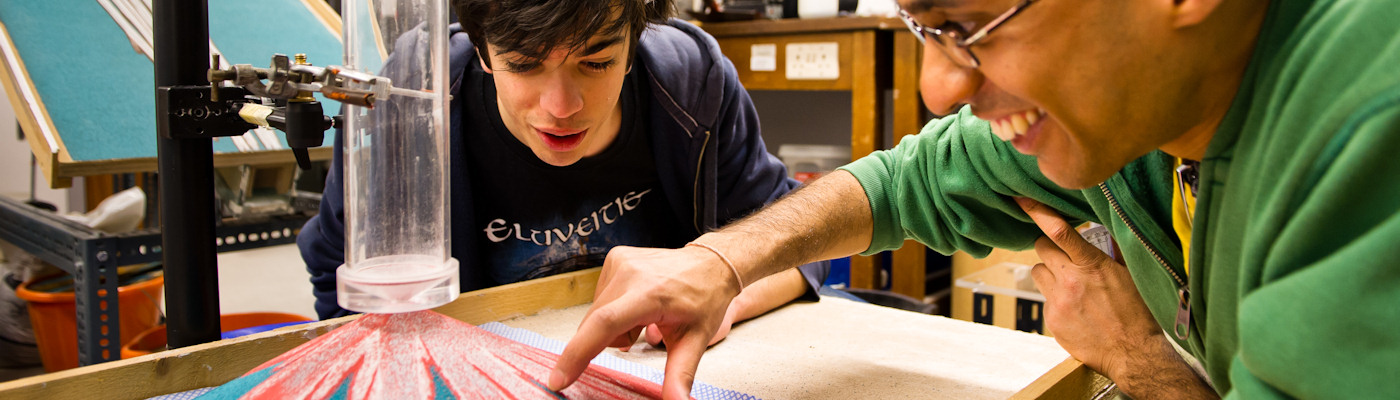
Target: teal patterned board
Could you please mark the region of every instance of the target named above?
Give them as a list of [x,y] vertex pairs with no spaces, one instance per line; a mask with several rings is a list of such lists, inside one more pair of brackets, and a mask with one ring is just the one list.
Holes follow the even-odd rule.
[[[156,157],[156,146],[153,64],[146,56],[134,50],[125,33],[96,0],[0,1],[0,18],[57,132],[74,162]],[[304,2],[320,0],[209,0],[209,24],[212,41],[229,63],[267,67],[273,53],[305,53],[314,65],[342,64],[342,47],[339,34],[330,30]],[[229,153],[238,151],[230,139],[220,139],[214,143],[214,152]],[[322,99],[326,115],[339,113],[339,103]],[[324,144],[331,144],[332,136],[328,134]],[[279,134],[278,139],[285,147],[285,139]],[[17,111],[24,106],[15,104]]]

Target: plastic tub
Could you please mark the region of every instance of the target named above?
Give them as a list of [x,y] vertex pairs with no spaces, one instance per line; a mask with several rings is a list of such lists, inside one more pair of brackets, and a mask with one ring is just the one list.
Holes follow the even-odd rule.
[[[226,339],[279,328],[285,326],[313,322],[310,318],[294,314],[267,312],[257,312],[253,313],[245,313],[227,314],[220,317],[221,328],[223,332],[221,338]],[[121,353],[123,359],[136,357],[162,351],[167,347],[166,325],[161,324],[141,332],[131,340],[124,342]]]
[[[71,288],[62,292],[51,292],[31,290],[31,286],[41,286],[52,283],[64,276],[51,276],[25,282],[16,291],[17,296],[28,302],[28,309],[42,363],[46,371],[52,372],[79,367],[78,355],[75,296]],[[159,324],[161,316],[159,305],[163,295],[163,276],[154,276],[118,287],[119,326],[121,343],[125,343],[144,331]]]
[[840,146],[822,145],[784,144],[779,146],[778,155],[788,169],[789,176],[803,182],[820,176],[850,162],[851,156],[851,151],[849,147]]

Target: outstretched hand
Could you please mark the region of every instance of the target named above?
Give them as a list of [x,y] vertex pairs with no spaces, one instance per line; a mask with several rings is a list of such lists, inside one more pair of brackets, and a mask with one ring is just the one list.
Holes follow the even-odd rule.
[[701,356],[722,325],[731,301],[740,291],[733,274],[714,253],[702,248],[654,249],[620,246],[612,249],[606,258],[596,291],[594,301],[576,333],[566,346],[548,380],[549,389],[557,391],[564,389],[579,377],[592,359],[606,347],[626,347],[635,342],[643,327],[653,325],[667,345],[668,351],[662,394],[665,399],[688,399]]

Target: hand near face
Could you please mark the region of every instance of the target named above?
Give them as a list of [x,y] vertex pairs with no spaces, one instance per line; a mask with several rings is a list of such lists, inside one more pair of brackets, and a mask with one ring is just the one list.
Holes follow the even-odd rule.
[[739,290],[729,269],[711,251],[697,247],[687,247],[673,250],[636,248],[619,246],[609,252],[599,279],[594,301],[579,328],[564,350],[548,381],[549,389],[561,390],[576,380],[591,360],[606,347],[626,347],[635,342],[643,327],[654,326],[669,348],[662,394],[667,399],[688,398],[701,355],[724,323],[727,309]]
[[1141,298],[1127,269],[1087,241],[1055,211],[1033,200],[1018,197],[1017,202],[1046,235],[1036,241],[1036,251],[1044,263],[1034,266],[1032,275],[1038,288],[1046,296],[1045,313],[1046,328],[1055,335],[1056,341],[1070,354],[1090,367],[1115,380],[1123,372],[1139,365],[1132,359],[1159,354],[1164,345],[1170,348],[1162,331]]

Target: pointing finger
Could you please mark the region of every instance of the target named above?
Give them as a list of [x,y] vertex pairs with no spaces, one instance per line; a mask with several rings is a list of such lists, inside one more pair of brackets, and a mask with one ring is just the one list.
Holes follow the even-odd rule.
[[[1098,265],[1107,256],[1087,241],[1055,210],[1037,201],[1027,198],[1019,198],[1015,199],[1018,204],[1053,243],[1066,254],[1073,264],[1084,266],[1091,266]],[[1041,248],[1038,244],[1037,249]]]
[[1043,263],[1039,263],[1032,267],[1031,275],[1039,291],[1047,298],[1054,298],[1051,292],[1056,286],[1057,279],[1053,271]]
[[590,361],[621,336],[637,326],[644,326],[643,318],[649,311],[649,307],[626,304],[625,298],[618,301],[602,305],[595,304],[596,309],[591,310],[563,351],[550,375],[548,385],[551,390],[558,391],[562,390],[575,381],[587,367]]
[[1063,265],[1071,262],[1070,258],[1062,249],[1046,236],[1040,236],[1035,243],[1035,250],[1039,259],[1048,265]]
[[668,352],[665,369],[665,376],[663,384],[663,398],[672,400],[679,399],[688,399],[701,357],[706,348],[711,334],[696,331],[685,332],[678,338],[668,341]]

